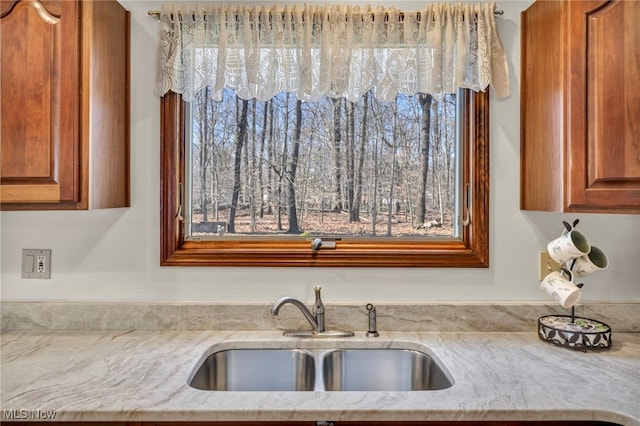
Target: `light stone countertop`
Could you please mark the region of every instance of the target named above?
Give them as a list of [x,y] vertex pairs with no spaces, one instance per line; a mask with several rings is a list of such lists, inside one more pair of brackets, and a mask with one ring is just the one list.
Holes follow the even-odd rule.
[[[340,339],[287,339],[278,331],[128,331],[4,331],[1,346],[1,407],[4,419],[23,410],[55,411],[57,421],[217,421],[348,420],[358,421],[427,420],[597,420],[640,426],[640,333],[614,333],[612,348],[608,351],[582,353],[540,342],[535,332],[382,332],[379,338],[365,338],[363,332],[357,332],[355,337]],[[446,390],[407,392],[217,392],[196,390],[186,384],[193,367],[209,352],[238,346],[245,347],[400,347],[425,351],[445,365],[455,384]]]

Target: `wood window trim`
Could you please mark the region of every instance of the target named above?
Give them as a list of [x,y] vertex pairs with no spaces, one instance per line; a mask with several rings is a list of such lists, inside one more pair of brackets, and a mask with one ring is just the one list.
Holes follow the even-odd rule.
[[181,182],[185,182],[184,160],[185,108],[180,95],[170,92],[161,99],[161,187],[160,260],[161,266],[206,266],[315,267],[489,267],[489,92],[469,92],[464,101],[465,115],[471,118],[464,123],[464,148],[463,181],[470,184],[472,196],[470,210],[471,224],[461,228],[462,241],[434,241],[344,240],[339,242],[336,250],[311,251],[309,241],[303,240],[240,240],[198,241],[186,240],[182,223],[178,218]]

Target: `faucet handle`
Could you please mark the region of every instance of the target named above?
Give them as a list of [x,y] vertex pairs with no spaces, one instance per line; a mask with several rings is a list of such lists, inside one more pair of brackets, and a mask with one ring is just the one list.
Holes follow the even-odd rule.
[[317,286],[313,288],[315,292],[314,313],[322,312],[321,313],[325,312],[324,311],[324,306],[321,297],[321,286]]
[[320,238],[315,238],[311,243],[311,249],[312,251],[316,251],[319,250],[322,244],[322,239]]

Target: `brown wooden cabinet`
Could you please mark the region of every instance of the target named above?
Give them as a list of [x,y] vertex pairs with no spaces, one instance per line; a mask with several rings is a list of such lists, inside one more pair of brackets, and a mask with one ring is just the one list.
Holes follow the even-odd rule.
[[75,209],[126,207],[130,205],[130,179],[129,160],[130,118],[129,94],[130,14],[116,1],[76,1],[0,0],[1,62],[0,206],[2,210]]
[[575,212],[640,213],[640,24],[640,1],[537,1],[522,13],[521,42],[521,209]]

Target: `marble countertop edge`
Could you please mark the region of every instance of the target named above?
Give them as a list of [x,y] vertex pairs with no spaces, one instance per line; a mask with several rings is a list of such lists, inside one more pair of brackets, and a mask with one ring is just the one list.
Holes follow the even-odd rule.
[[[390,422],[397,421],[559,421],[598,421],[631,426],[640,425],[640,419],[635,416],[604,408],[595,408],[590,410],[580,409],[525,409],[511,408],[461,411],[460,409],[401,409],[397,410],[386,408],[382,410],[370,409],[293,409],[289,411],[264,409],[256,410],[239,409],[235,410],[205,410],[180,410],[152,409],[119,411],[115,410],[58,410],[52,422],[188,422],[225,421],[233,422],[288,421],[359,421],[363,422],[372,421]],[[45,412],[47,408],[39,408]]]

